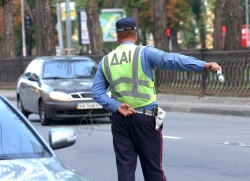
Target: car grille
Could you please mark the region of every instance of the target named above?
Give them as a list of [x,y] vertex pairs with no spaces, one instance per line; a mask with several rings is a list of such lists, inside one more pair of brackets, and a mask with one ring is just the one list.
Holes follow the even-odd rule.
[[72,93],[70,94],[71,100],[93,100],[91,94],[92,93],[87,93],[80,92],[76,93]]
[[77,115],[83,115],[90,114],[94,117],[98,115],[103,114],[101,115],[106,114],[108,116],[110,116],[111,113],[108,111],[104,109],[100,109],[88,110],[83,109],[81,110],[59,110],[55,112],[59,115],[70,115],[68,116]]

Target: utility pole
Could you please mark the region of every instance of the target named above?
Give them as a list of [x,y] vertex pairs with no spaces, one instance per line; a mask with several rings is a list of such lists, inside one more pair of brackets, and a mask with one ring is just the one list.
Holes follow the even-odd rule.
[[[72,32],[71,27],[72,29],[71,24],[70,9],[70,0],[66,0],[66,26],[67,42],[67,46],[68,50],[70,50],[72,47],[72,42],[71,38]],[[70,51],[67,51],[67,55],[70,55],[71,53]]]
[[24,57],[26,57],[26,41],[25,38],[26,40],[25,33],[25,27],[24,22],[25,24],[24,19],[24,9],[23,0],[21,0],[21,11],[22,25],[22,52]]
[[60,51],[63,51],[64,45],[63,47],[63,42],[62,27],[61,20],[60,5],[59,0],[57,0],[57,6],[56,4],[57,8],[57,28],[58,36],[58,40]]

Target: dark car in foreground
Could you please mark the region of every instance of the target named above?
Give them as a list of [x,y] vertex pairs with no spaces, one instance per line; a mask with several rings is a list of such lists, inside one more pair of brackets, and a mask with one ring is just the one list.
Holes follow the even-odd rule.
[[73,119],[97,118],[110,117],[110,112],[106,110],[92,99],[91,94],[91,89],[97,68],[97,64],[93,60],[88,57],[72,55],[67,56],[54,56],[38,57],[32,60],[22,75],[18,78],[16,90],[17,105],[20,111],[27,117],[32,113],[39,114],[41,125],[50,125],[52,120]]
[[0,116],[1,114],[0,123],[0,180],[8,181],[12,180],[27,181],[25,180],[36,181],[40,180],[45,181],[56,181],[60,180],[69,181],[89,181],[79,174],[65,166],[58,158],[53,150],[71,146],[76,142],[76,136],[74,131],[70,128],[54,128],[49,131],[49,144],[47,143],[23,114],[10,102],[0,94]]

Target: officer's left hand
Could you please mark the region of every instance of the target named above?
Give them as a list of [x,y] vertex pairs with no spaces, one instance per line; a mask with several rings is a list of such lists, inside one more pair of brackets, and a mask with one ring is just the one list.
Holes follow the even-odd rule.
[[122,103],[118,108],[118,112],[124,116],[126,117],[131,115],[135,113],[135,110],[127,104],[126,103]]

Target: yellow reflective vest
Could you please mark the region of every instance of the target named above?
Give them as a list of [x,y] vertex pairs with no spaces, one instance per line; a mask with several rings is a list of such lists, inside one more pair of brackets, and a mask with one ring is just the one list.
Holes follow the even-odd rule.
[[104,73],[105,77],[108,81],[110,85],[111,92],[111,96],[116,99],[120,102],[129,104],[132,108],[136,108],[140,107],[145,106],[157,100],[156,93],[154,85],[154,81],[153,81],[148,77],[143,72],[141,64],[140,53],[142,46],[138,46],[129,44],[124,44],[119,46],[113,51],[104,57],[102,61],[102,69]]

